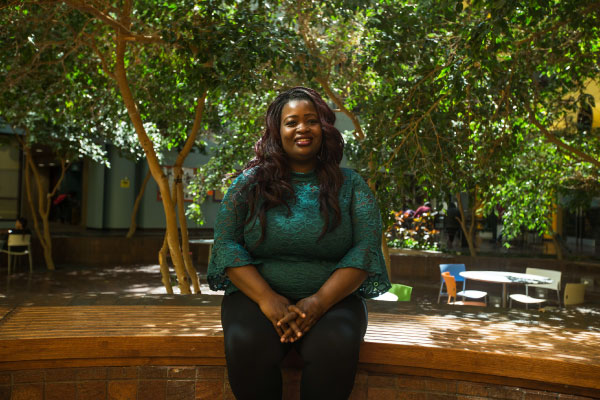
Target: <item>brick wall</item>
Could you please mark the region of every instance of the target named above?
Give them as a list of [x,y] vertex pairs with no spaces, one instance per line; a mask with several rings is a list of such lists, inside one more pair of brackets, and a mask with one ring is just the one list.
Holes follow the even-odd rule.
[[[207,400],[234,399],[227,380],[226,368],[222,366],[135,366],[131,367],[98,367],[0,371],[0,400],[132,400]],[[450,399],[465,400],[470,399],[559,400],[581,400],[587,397],[582,397],[501,385],[476,383],[457,380],[432,378],[403,375],[389,375],[370,373],[361,369],[357,376],[350,400],[421,399],[425,400]],[[299,400],[300,373],[298,369],[284,368],[284,400]]]

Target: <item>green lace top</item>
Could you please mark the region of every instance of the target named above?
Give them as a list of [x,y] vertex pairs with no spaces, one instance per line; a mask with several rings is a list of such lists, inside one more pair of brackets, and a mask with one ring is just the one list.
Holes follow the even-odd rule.
[[268,283],[275,291],[291,299],[300,299],[314,294],[337,268],[353,267],[368,271],[368,276],[356,293],[363,297],[371,298],[387,291],[390,286],[381,249],[381,216],[373,194],[363,179],[354,171],[342,168],[344,179],[339,195],[339,203],[342,215],[341,224],[318,240],[324,223],[318,207],[319,185],[316,173],[292,173],[291,181],[297,200],[289,202],[291,214],[283,204],[266,212],[266,233],[263,241],[257,245],[261,235],[261,227],[258,219],[245,225],[249,210],[243,188],[253,170],[247,171],[237,177],[225,196],[215,224],[214,244],[208,270],[208,280],[211,290],[224,290],[227,295],[238,290],[225,275],[225,268],[253,264]]

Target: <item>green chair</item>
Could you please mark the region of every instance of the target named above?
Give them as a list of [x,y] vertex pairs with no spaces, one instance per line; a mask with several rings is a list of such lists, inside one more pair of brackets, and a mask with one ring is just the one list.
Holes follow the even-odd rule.
[[406,285],[400,284],[392,284],[392,286],[388,292],[393,294],[397,296],[398,298],[397,302],[398,301],[410,301],[411,297],[412,289],[412,287]]

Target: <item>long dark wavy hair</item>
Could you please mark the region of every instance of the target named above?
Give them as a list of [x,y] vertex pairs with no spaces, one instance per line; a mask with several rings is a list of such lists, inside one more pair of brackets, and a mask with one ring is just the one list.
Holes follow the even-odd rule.
[[[343,156],[344,141],[338,129],[334,127],[336,115],[315,90],[303,87],[294,87],[278,95],[267,109],[265,129],[261,138],[256,142],[254,149],[256,156],[245,166],[243,170],[254,169],[245,188],[248,192],[247,199],[250,211],[246,224],[259,220],[261,225],[261,236],[256,246],[264,240],[266,233],[266,211],[283,204],[290,210],[289,201],[295,201],[296,197],[291,181],[291,171],[286,154],[282,146],[280,131],[282,108],[292,100],[307,100],[313,104],[318,114],[322,132],[322,144],[317,156],[316,172],[318,177],[320,190],[319,198],[320,210],[324,223],[319,240],[329,231],[333,231],[341,223],[341,214],[338,198],[339,191],[344,179],[339,166]],[[329,217],[333,212],[333,220]]]

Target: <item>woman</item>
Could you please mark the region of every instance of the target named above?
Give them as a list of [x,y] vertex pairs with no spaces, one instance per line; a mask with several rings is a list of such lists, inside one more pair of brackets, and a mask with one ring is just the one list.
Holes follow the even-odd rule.
[[222,305],[222,317],[228,373],[232,389],[237,399],[280,399],[282,391],[280,363],[291,348],[295,347],[304,362],[301,385],[302,399],[345,399],[351,394],[357,366],[359,346],[366,330],[367,318],[364,300],[386,292],[390,287],[380,246],[381,222],[378,207],[371,191],[359,175],[348,169],[340,169],[344,141],[334,125],[335,115],[315,90],[297,87],[280,94],[267,110],[265,132],[255,146],[256,157],[249,162],[226,193],[215,226],[215,241],[208,271],[208,280],[212,290],[226,290]]

